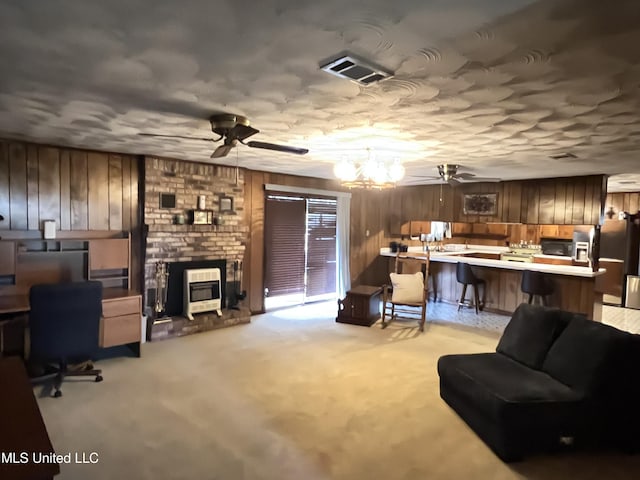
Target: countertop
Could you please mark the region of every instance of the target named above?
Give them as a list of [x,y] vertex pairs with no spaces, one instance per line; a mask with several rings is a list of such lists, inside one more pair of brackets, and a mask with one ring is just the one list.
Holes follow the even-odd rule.
[[[597,272],[593,272],[590,267],[561,265],[555,265],[540,263],[514,262],[461,256],[462,254],[473,253],[502,253],[510,251],[508,247],[497,247],[473,245],[455,245],[448,244],[445,251],[430,251],[430,261],[436,262],[451,263],[463,262],[475,266],[489,267],[513,270],[526,270],[543,272],[553,274],[590,278],[596,277],[605,273],[607,269],[601,268]],[[418,258],[423,258],[425,253],[419,245],[418,247],[410,247],[406,254],[411,257]],[[380,248],[380,255],[385,256],[392,257],[396,256],[396,253],[392,253],[389,248]]]

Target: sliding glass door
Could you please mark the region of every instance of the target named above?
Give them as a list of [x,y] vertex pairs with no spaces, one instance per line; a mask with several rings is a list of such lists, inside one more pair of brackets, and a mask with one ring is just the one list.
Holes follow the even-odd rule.
[[265,215],[265,308],[299,304],[311,301],[336,298],[336,199],[328,198],[309,197],[301,195],[272,193],[267,195]]

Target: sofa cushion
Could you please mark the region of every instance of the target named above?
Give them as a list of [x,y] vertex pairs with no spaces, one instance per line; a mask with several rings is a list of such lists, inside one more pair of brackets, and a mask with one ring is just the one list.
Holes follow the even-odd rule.
[[534,369],[541,369],[545,358],[551,346],[575,314],[555,309],[523,303],[516,309],[499,342],[496,351]]
[[554,378],[567,385],[586,394],[595,394],[600,386],[607,380],[607,376],[612,374],[615,367],[617,352],[626,350],[629,340],[629,334],[598,322],[576,316],[564,330],[549,350],[542,369]]
[[454,389],[458,396],[467,399],[469,403],[473,404],[478,414],[489,417],[495,422],[508,422],[513,426],[524,426],[534,428],[552,427],[558,431],[566,431],[570,426],[574,426],[581,407],[582,395],[543,372],[534,370],[499,353],[447,355],[440,358],[438,362],[438,372],[442,382],[450,389]]

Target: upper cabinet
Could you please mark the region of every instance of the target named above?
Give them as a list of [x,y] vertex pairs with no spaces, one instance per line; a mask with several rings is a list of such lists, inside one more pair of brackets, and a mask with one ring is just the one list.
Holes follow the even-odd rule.
[[503,223],[464,223],[456,222],[452,224],[452,236],[467,236],[504,237],[509,236],[508,225]]
[[543,238],[573,239],[574,225],[539,225],[539,237]]
[[431,221],[410,221],[403,224],[401,230],[401,235],[404,236],[415,237],[419,237],[421,233],[427,234],[431,233]]

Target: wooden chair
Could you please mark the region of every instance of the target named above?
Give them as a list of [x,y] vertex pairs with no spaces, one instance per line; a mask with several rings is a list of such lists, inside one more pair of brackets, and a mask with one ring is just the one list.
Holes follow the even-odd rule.
[[423,333],[428,299],[429,256],[429,251],[418,258],[409,256],[404,252],[400,252],[396,255],[394,273],[390,274],[391,284],[383,285],[383,297],[382,328],[386,328],[390,322],[398,318],[414,318],[419,320],[419,330]]

